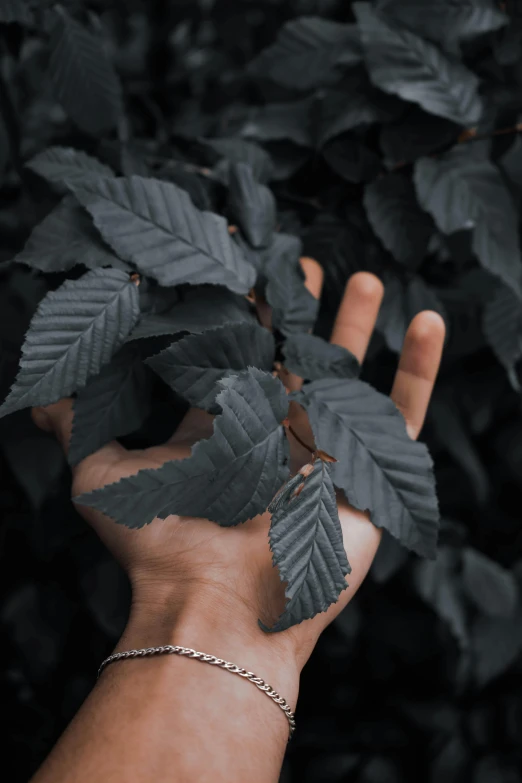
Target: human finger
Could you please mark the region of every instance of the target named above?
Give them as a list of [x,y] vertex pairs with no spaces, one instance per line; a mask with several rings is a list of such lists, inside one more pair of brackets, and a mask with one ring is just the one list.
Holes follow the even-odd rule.
[[331,338],[331,342],[347,349],[362,363],[374,329],[384,292],[383,283],[374,275],[367,272],[358,272],[352,276],[348,282],[335,322]]
[[422,428],[440,364],[445,336],[445,326],[443,318],[437,313],[432,311],[423,311],[413,319],[407,331],[391,394],[392,400],[402,413],[405,419],[408,433],[413,439],[417,438]]
[[[36,407],[32,409],[32,418],[36,425],[41,429],[54,435],[61,445],[66,455],[69,451],[72,432],[74,415],[73,406],[73,400],[70,398],[64,398],[58,402],[44,407]],[[113,441],[105,446],[94,454],[87,458],[88,460],[110,458],[127,452],[117,441]]]

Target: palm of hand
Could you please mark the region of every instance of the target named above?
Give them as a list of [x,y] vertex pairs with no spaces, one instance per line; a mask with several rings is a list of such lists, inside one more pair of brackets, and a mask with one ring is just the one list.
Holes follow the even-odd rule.
[[[168,585],[168,599],[183,602],[188,591],[199,593],[202,601],[227,605],[243,614],[257,632],[257,617],[270,626],[285,605],[284,586],[273,564],[268,542],[270,515],[265,513],[235,528],[223,528],[208,520],[174,516],[154,522],[138,531],[118,525],[93,509],[80,508],[81,512],[127,571],[134,587],[153,595],[161,594],[161,586]],[[212,435],[212,417],[203,411],[191,409],[175,435],[163,445],[139,451],[128,451],[115,441],[84,460],[74,471],[73,496],[88,492],[147,468],[158,468],[167,461],[186,458],[197,441]],[[421,427],[438,368],[444,335],[444,326],[440,317],[432,313],[422,313],[414,319],[407,336],[391,397],[405,415],[410,435],[416,437]],[[356,510],[340,497],[338,504],[345,546],[352,568],[348,589],[328,611],[307,622],[276,635],[290,641],[305,662],[322,631],[349,601],[365,577],[377,550],[381,535],[365,514]],[[331,341],[344,346],[362,361],[373,330],[382,297],[382,286],[376,277],[360,272],[349,282]],[[34,413],[35,421],[45,429],[53,429],[67,449],[72,425],[72,405],[69,399]],[[307,443],[313,443],[305,412],[293,402],[290,415],[292,428]],[[296,468],[309,461],[310,454],[289,434],[292,463]],[[299,380],[286,376],[285,383],[294,389]]]

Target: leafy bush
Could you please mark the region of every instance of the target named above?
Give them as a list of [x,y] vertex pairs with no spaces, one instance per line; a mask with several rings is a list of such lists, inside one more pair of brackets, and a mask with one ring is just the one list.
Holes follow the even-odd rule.
[[[189,404],[216,413],[214,436],[196,446],[191,458],[159,468],[153,492],[143,473],[82,499],[133,527],[174,512],[209,516],[220,524],[238,524],[266,507],[288,475],[285,435],[287,398],[271,370],[280,362],[309,381],[295,397],[309,412],[317,446],[338,460],[314,469],[297,501],[331,494],[332,482],[387,531],[362,598],[342,614],[324,643],[336,676],[323,695],[325,713],[342,714],[359,698],[345,662],[361,671],[361,698],[366,700],[377,677],[395,704],[400,727],[390,730],[390,713],[376,708],[370,721],[384,721],[388,732],[359,728],[351,742],[333,726],[311,722],[302,735],[315,749],[296,779],[319,780],[326,763],[329,781],[419,779],[419,769],[405,759],[401,741],[415,733],[437,741],[426,745],[421,777],[508,779],[520,753],[514,746],[501,760],[487,726],[495,709],[503,711],[507,737],[516,736],[522,710],[516,690],[522,644],[519,520],[509,505],[520,505],[520,370],[521,349],[519,211],[522,184],[519,130],[522,18],[517,0],[500,5],[491,0],[377,0],[372,2],[220,2],[100,4],[0,2],[6,44],[1,92],[4,189],[0,215],[3,230],[0,388],[5,399],[0,432],[4,459],[32,505],[29,518],[47,520],[61,469],[57,451],[38,461],[27,478],[29,453],[47,454],[47,440],[34,432],[19,410],[75,393],[75,421],[69,461],[75,463],[115,436],[137,445],[158,441],[167,416],[175,427]],[[425,434],[435,458],[442,517],[441,547],[437,560],[417,561],[396,545],[396,539],[421,555],[434,556],[438,519],[427,447],[409,442],[400,415],[384,396],[410,318],[426,307],[442,313],[449,328],[445,362]],[[376,272],[386,284],[385,300],[362,380],[354,357],[325,343],[346,279],[360,269]],[[299,609],[280,536],[292,523],[295,504],[275,501],[270,541],[290,600],[274,631],[310,616],[336,599],[348,564],[338,561],[330,589]],[[33,590],[36,577],[29,571],[6,601],[2,616],[16,647],[19,618],[34,617],[43,598]],[[220,492],[231,472],[220,448],[224,437],[240,455],[242,483],[232,508],[224,508]],[[299,260],[302,253],[318,259],[326,273],[320,312],[304,286]],[[32,543],[37,562],[70,551],[70,536],[55,525],[52,544]],[[105,634],[115,626],[81,581],[82,600]],[[258,324],[251,298],[265,299],[273,309],[273,335]],[[198,481],[196,467],[211,453],[219,462],[211,483]],[[507,686],[488,696],[479,689],[509,669]],[[322,523],[338,544],[340,533],[333,503]],[[404,455],[416,466],[415,483],[407,485],[399,466]],[[48,671],[58,659],[60,643],[50,644]],[[7,519],[16,517],[7,491]],[[78,554],[82,574],[92,567]],[[49,479],[37,478],[44,461]],[[364,481],[372,470],[372,494]],[[371,447],[377,433],[382,453]],[[18,353],[26,331],[19,371]]]

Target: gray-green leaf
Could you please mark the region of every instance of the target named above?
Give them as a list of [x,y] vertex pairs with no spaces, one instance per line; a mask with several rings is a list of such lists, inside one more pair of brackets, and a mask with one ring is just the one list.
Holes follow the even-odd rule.
[[338,73],[337,66],[340,61],[345,65],[357,65],[361,60],[361,50],[358,31],[355,25],[342,24],[317,17],[309,16],[291,20],[282,27],[275,43],[263,50],[249,67],[253,72],[289,88],[305,90],[323,86],[334,79]]
[[269,371],[273,369],[275,350],[274,340],[269,331],[258,324],[240,323],[229,323],[224,326],[207,330],[199,334],[189,336],[171,345],[157,355],[148,358],[147,362],[158,375],[173,389],[193,406],[214,411],[216,397],[221,391],[218,381],[250,366]]
[[[157,313],[142,313],[139,323],[128,338],[130,340],[142,339],[154,336],[175,334],[182,332],[199,333],[211,328],[239,322],[258,323],[250,308],[248,301],[244,298],[230,291],[222,286],[197,286],[186,291],[182,302],[177,303],[165,312]],[[158,289],[164,291],[168,289]]]
[[82,129],[94,135],[99,135],[112,129],[117,123],[122,112],[121,86],[117,75],[106,53],[102,39],[83,26],[70,16],[64,8],[54,11],[50,40],[49,78],[57,101],[62,105],[69,116]]
[[360,364],[353,354],[341,346],[329,343],[317,336],[304,333],[290,334],[283,347],[285,367],[302,378],[311,381],[323,378],[357,378],[360,371]]
[[99,374],[91,378],[79,392],[74,402],[74,418],[68,458],[71,465],[75,465],[113,439],[129,434],[138,429],[146,419],[150,410],[149,375],[138,352],[125,345],[102,369]]
[[463,553],[463,587],[470,600],[485,614],[493,616],[507,617],[512,616],[517,606],[519,594],[517,582],[513,574],[499,564],[473,548],[467,547]]
[[81,185],[87,181],[94,178],[115,176],[112,169],[95,158],[79,150],[72,148],[56,146],[48,148],[31,159],[26,166],[54,185],[57,190],[64,193],[68,192],[70,186]]
[[397,22],[424,37],[439,43],[445,48],[451,51],[458,50],[457,43],[461,40],[467,40],[482,34],[499,29],[508,23],[508,17],[494,0],[422,0],[378,0],[377,9]]
[[237,163],[230,166],[228,205],[232,219],[236,221],[250,243],[255,248],[260,248],[269,245],[276,227],[277,217],[277,210],[275,198],[270,189],[256,181],[252,169],[247,164]]
[[283,240],[279,245],[280,252],[273,255],[264,268],[264,272],[267,282],[265,294],[268,303],[272,308],[272,326],[286,336],[298,332],[307,332],[313,328],[319,307],[319,302],[307,289],[305,285],[305,277],[300,262],[300,244]]
[[207,518],[223,526],[235,526],[264,511],[288,475],[288,447],[281,423],[288,414],[288,397],[279,380],[259,370],[251,369],[221,381],[223,389],[216,399],[223,412],[214,420],[214,434],[207,440],[202,440],[193,447],[191,458],[168,462],[158,469],[148,469],[76,499],[78,503],[100,510],[120,523],[133,528],[143,527],[156,517],[165,518],[172,514]]
[[413,185],[410,179],[398,173],[391,173],[366,185],[364,193],[364,204],[369,222],[386,249],[393,255],[396,260],[410,267],[417,268],[423,261],[427,251],[429,241],[435,230],[432,218],[420,208]]
[[0,416],[29,406],[50,404],[84,386],[89,377],[98,373],[122,344],[139,317],[138,288],[123,271],[112,269],[97,269],[87,273],[79,279],[67,281],[57,290],[46,295],[38,307],[25,338],[19,372],[10,393],[0,409]]
[[473,125],[477,123],[482,113],[482,102],[478,93],[479,79],[461,63],[445,55],[434,45],[415,34],[395,24],[383,16],[367,2],[357,2],[353,6],[360,30],[365,59],[372,82],[384,91],[398,95],[405,100],[420,104],[429,113],[444,117],[460,124]]
[[18,263],[22,263],[44,272],[68,271],[76,265],[81,264],[91,269],[106,266],[126,268],[127,264],[115,256],[111,249],[104,244],[94,227],[91,219],[78,204],[73,196],[66,196],[58,206],[39,224],[34,228],[24,248],[14,259]]
[[517,215],[509,193],[496,166],[488,160],[476,158],[471,151],[457,148],[436,159],[422,158],[415,165],[414,179],[420,205],[432,215],[439,229],[446,235],[464,229],[473,230],[472,242],[473,250],[481,264],[492,273],[504,281],[517,295],[521,297],[521,265]]
[[512,386],[516,391],[520,391],[520,384],[516,370],[516,366],[522,358],[522,303],[512,290],[506,286],[502,285],[497,288],[490,301],[486,304],[483,315],[483,331],[487,342],[495,354],[498,360],[505,368]]
[[269,536],[273,559],[273,565],[279,569],[281,581],[286,582],[285,595],[288,600],[283,612],[271,629],[260,623],[264,631],[279,632],[327,610],[329,606],[336,602],[342,591],[348,587],[345,576],[351,572],[344,548],[342,531],[338,515],[336,498],[329,467],[323,461],[316,461],[312,474],[307,477],[300,476],[301,481],[292,479],[292,491],[289,496],[268,508],[273,511]]
[[163,286],[172,286],[184,283],[206,283],[221,284],[238,293],[247,293],[255,281],[255,271],[229,236],[226,220],[214,213],[201,211],[194,206],[186,192],[173,184],[156,179],[134,176],[129,178],[100,179],[86,183],[83,187],[74,188],[75,195],[92,216],[98,230],[119,256],[134,263],[141,272],[154,278]]
[[439,514],[431,459],[425,445],[411,440],[407,433],[404,419],[389,397],[382,395],[363,381],[324,379],[309,383],[293,397],[307,410],[317,446],[338,460],[332,467],[332,477],[335,485],[343,490],[349,502],[360,510],[368,510],[375,525],[386,529],[405,546],[423,556],[435,557],[439,523]]

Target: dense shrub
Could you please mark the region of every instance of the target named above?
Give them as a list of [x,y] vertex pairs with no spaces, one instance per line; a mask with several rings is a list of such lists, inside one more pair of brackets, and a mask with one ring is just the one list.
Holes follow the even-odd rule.
[[[315,432],[319,446],[350,461],[350,435],[364,417],[374,427],[385,398],[362,383],[387,392],[407,324],[420,309],[435,309],[446,318],[448,337],[442,373],[424,435],[434,457],[442,521],[438,559],[421,561],[386,534],[366,587],[323,638],[305,673],[298,730],[282,777],[289,781],[513,780],[520,759],[522,615],[522,540],[519,534],[520,454],[521,271],[518,216],[522,184],[519,114],[522,49],[522,10],[517,2],[380,0],[347,4],[334,0],[92,3],[0,2],[3,40],[1,106],[0,392],[7,417],[0,420],[3,524],[2,619],[9,642],[2,649],[2,684],[13,779],[25,780],[90,687],[97,664],[122,629],[128,602],[127,583],[69,504],[66,466],[57,444],[35,430],[23,408],[76,392],[76,421],[70,460],[74,463],[114,435],[131,444],[157,443],[191,403],[215,412],[228,438],[242,440],[228,415],[231,387],[250,404],[264,409],[273,444],[268,491],[286,476],[283,427],[285,411],[268,371],[280,360],[312,381],[301,399],[309,406],[340,382],[364,391],[364,407],[353,407],[341,448]],[[383,309],[362,377],[348,353],[325,354],[327,339],[346,279],[361,268],[377,273],[387,285]],[[63,302],[77,302],[97,326],[87,340],[76,317],[66,324],[72,337],[55,364],[38,363],[42,325],[52,345],[64,331]],[[419,554],[433,554],[437,519],[432,498],[420,514],[431,522],[429,537],[418,538],[413,514],[406,529],[391,518],[374,519]],[[326,272],[318,318],[299,272],[299,254],[316,257]],[[424,446],[409,444],[396,424],[384,433],[389,453],[408,448],[418,455],[419,481],[430,482],[430,462]],[[274,338],[260,328],[245,296],[252,288],[274,308]],[[232,520],[237,524],[267,504],[271,497],[254,497],[247,483]],[[200,513],[198,492],[169,499],[171,512]],[[160,510],[146,499],[131,524],[145,524]],[[117,515],[108,488],[92,500]],[[209,514],[220,524],[232,522],[216,501]],[[331,475],[347,492],[340,458]],[[310,605],[284,621],[297,622],[318,608]],[[230,347],[217,362],[216,345]],[[315,320],[316,339],[306,336]]]

